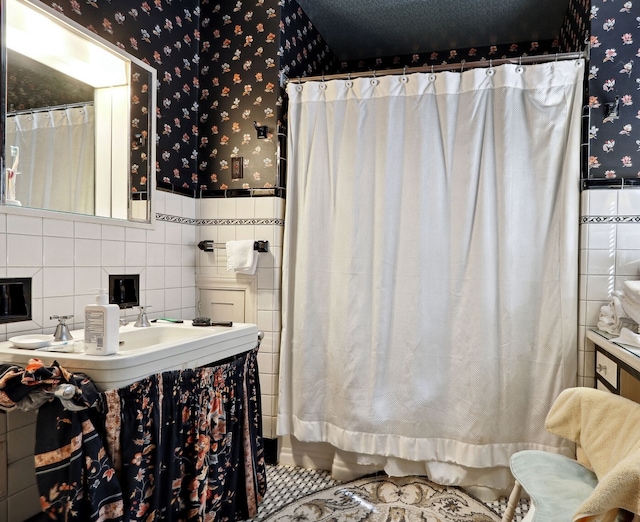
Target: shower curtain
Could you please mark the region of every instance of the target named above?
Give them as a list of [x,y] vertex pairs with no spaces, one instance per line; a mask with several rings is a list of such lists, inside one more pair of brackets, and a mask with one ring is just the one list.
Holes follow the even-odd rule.
[[507,465],[511,454],[524,448],[570,453],[566,443],[544,431],[544,416],[561,389],[575,385],[577,363],[577,273],[580,125],[584,62],[578,59],[523,66],[507,65],[462,71],[289,84],[288,191],[284,233],[281,354],[278,435],[293,435],[298,441],[329,442],[338,452],[347,452],[361,464],[373,464],[395,475],[421,473],[440,483],[504,491],[513,483]]
[[12,146],[19,147],[19,157],[18,174],[16,181],[16,199],[24,206],[94,215],[95,140],[94,107],[90,103],[83,106],[49,109],[17,114],[7,116],[6,150],[9,155]]

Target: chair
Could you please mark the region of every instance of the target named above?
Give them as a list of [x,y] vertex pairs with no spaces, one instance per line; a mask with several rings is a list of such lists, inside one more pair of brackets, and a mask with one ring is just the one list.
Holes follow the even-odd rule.
[[515,481],[502,522],[511,522],[523,489],[531,500],[531,508],[522,522],[549,522],[594,521],[603,522],[640,521],[640,404],[610,393],[590,388],[568,388],[558,396],[546,418],[545,427],[549,432],[567,439],[577,444],[577,458],[573,459],[559,454],[537,450],[525,450],[513,454],[510,460],[510,468]]

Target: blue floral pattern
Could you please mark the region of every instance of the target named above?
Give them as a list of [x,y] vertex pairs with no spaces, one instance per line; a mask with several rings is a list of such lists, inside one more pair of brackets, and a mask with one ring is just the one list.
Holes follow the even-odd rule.
[[615,2],[603,0],[592,0],[590,10],[591,35],[590,40],[589,96],[590,120],[588,132],[589,144],[588,177],[592,179],[621,178],[640,178],[640,163],[637,159],[640,148],[639,132],[634,129],[640,129],[640,107],[639,102],[640,76],[633,67],[640,55],[640,42],[637,37],[640,17],[640,8],[631,1]]
[[[587,10],[588,0],[570,0],[567,14],[557,40],[513,43],[465,49],[438,50],[404,56],[380,57],[354,62],[339,62],[299,5],[295,0],[267,0],[220,2],[204,0],[161,0],[133,3],[123,0],[47,1],[50,6],[156,68],[158,72],[157,97],[158,101],[156,146],[157,180],[162,187],[179,187],[191,195],[240,188],[268,188],[284,185],[282,172],[278,172],[279,157],[283,158],[286,129],[286,98],[281,79],[341,72],[417,66],[518,56],[581,50],[588,29]],[[232,158],[242,158],[243,178],[232,175]],[[268,127],[267,139],[257,139],[254,123]],[[141,169],[134,176],[134,190],[145,190]]]
[[[33,405],[25,399],[34,393],[45,402],[39,401],[35,458],[41,505],[48,519],[83,522],[104,520],[149,522],[157,520],[198,522],[240,520],[255,516],[267,488],[261,422],[261,402],[256,348],[232,361],[195,369],[154,374],[129,386],[99,393],[86,376],[70,374],[56,363],[46,368],[40,360],[32,359],[25,371],[8,364],[0,368],[0,406],[6,409]],[[77,390],[72,403],[51,399],[50,391],[61,383],[72,383]]]

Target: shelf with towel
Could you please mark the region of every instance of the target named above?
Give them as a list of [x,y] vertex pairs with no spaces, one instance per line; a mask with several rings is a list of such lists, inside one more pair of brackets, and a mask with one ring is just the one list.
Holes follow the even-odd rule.
[[[216,243],[211,240],[203,240],[198,243],[198,248],[206,252],[211,252],[217,249],[226,249],[226,243]],[[265,240],[255,240],[253,248],[256,252],[264,253],[268,252],[269,241]]]

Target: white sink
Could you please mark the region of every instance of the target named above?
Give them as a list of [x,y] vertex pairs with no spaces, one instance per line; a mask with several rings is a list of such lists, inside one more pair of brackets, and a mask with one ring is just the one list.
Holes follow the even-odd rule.
[[[118,354],[100,356],[86,355],[83,351],[83,343],[79,341],[72,352],[54,352],[16,348],[9,342],[0,342],[0,362],[17,364],[23,366],[33,357],[43,360],[45,364],[51,364],[55,359],[63,367],[75,373],[83,373],[90,377],[99,390],[104,390],[123,387],[153,374],[171,370],[194,368],[210,364],[255,348],[258,338],[257,325],[245,323],[236,323],[231,327],[193,327],[190,321],[180,324],[154,324],[149,327],[134,327],[130,325],[120,328],[120,345]],[[71,331],[74,340],[82,341],[84,334],[83,330]]]
[[178,327],[166,325],[154,325],[150,327],[132,328],[125,328],[121,329],[119,338],[120,342],[119,351],[120,354],[135,352],[141,350],[157,350],[160,345],[169,344],[173,346],[184,343],[193,339],[199,339],[213,335],[208,327]]

